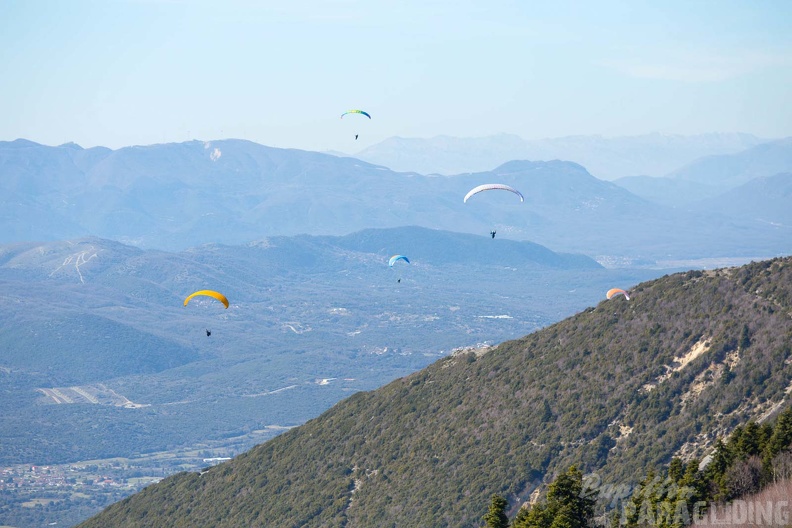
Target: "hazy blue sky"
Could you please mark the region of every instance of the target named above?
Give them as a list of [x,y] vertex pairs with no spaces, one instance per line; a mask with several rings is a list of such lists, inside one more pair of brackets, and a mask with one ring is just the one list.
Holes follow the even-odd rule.
[[[388,137],[481,136],[510,132],[528,139],[581,134],[630,135],[657,132],[675,134],[742,131],[765,137],[792,136],[792,1],[642,1],[532,2],[524,0],[375,0],[257,1],[117,0],[75,1],[0,0],[0,141],[22,137],[50,145],[73,141],[85,146],[119,146],[199,139],[242,138],[273,146],[353,152]],[[343,118],[339,114],[352,107],[370,111],[374,120]]]

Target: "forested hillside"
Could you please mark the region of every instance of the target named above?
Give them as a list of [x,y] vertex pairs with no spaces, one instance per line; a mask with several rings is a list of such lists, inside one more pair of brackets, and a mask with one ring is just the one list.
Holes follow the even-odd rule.
[[792,491],[792,406],[787,406],[774,422],[760,424],[754,421],[736,427],[726,441],[718,440],[712,453],[703,460],[674,458],[663,469],[650,468],[637,485],[602,485],[597,473],[583,475],[574,465],[559,474],[548,487],[544,497],[532,496],[531,504],[524,504],[509,524],[509,503],[504,497],[494,494],[484,518],[487,528],[539,528],[555,526],[580,527],[625,525],[629,528],[652,526],[660,528],[679,528],[693,524],[741,526],[769,525],[784,526],[789,522],[789,501]]
[[636,483],[652,469],[662,470],[675,455],[685,460],[707,455],[717,440],[751,419],[761,420],[781,410],[792,386],[792,257],[714,271],[679,273],[641,284],[631,291],[629,301],[622,296],[603,302],[555,325],[482,353],[463,353],[444,358],[423,370],[369,393],[358,393],[313,420],[204,473],[181,473],[116,504],[81,526],[213,526],[478,526],[493,493],[502,494],[512,505],[524,502],[539,485],[576,463],[583,472],[597,471],[604,482]]

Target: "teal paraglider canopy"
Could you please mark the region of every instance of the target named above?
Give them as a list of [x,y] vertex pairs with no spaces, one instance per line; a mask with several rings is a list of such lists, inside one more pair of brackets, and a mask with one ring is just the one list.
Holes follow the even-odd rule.
[[408,258],[406,256],[402,255],[393,255],[389,260],[389,267],[393,267],[395,262],[399,260],[403,260],[407,263],[409,264],[410,262]]

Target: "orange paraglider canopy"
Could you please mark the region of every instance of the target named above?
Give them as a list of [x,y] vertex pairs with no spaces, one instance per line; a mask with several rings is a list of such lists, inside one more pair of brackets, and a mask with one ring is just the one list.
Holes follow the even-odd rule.
[[628,292],[622,289],[616,288],[611,288],[606,294],[606,298],[609,299],[617,295],[624,295],[624,296],[628,301],[630,298]]

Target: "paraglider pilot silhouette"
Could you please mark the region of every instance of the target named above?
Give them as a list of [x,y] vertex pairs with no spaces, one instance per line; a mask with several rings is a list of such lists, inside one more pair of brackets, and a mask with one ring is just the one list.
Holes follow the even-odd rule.
[[490,232],[492,238],[494,239],[496,234],[496,230],[495,232],[494,230]]
[[211,331],[208,329],[206,329],[206,334],[207,336],[211,336]]

